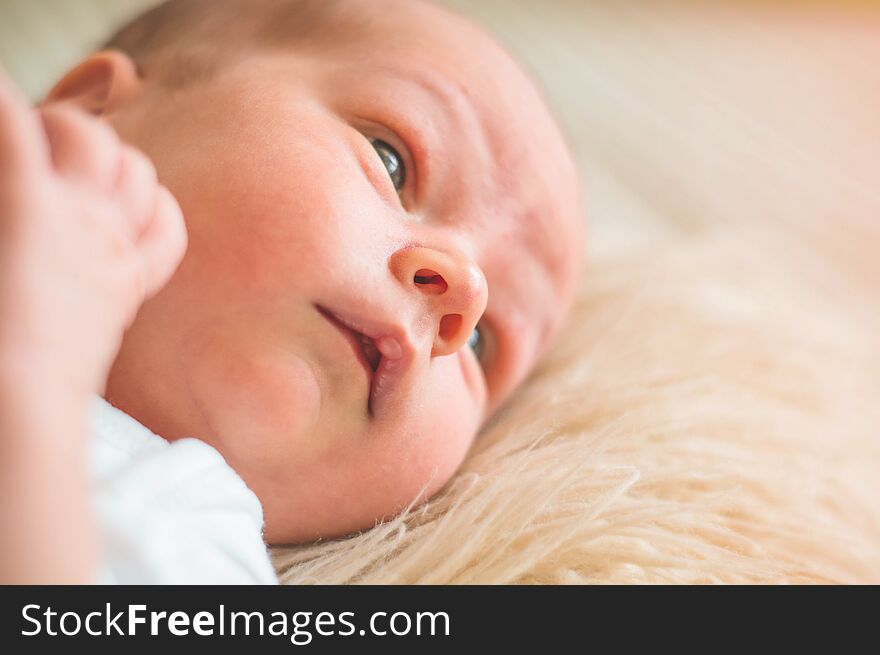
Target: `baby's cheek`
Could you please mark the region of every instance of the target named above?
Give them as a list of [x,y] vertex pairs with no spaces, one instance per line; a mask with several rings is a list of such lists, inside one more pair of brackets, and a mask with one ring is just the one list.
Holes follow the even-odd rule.
[[320,407],[319,387],[312,367],[294,352],[273,344],[272,339],[254,339],[246,329],[237,330],[234,325],[220,325],[210,329],[201,331],[190,360],[193,364],[192,369],[186,372],[191,390],[212,431],[212,435],[196,435],[214,445],[246,480],[259,475],[271,475],[275,467],[281,466],[292,443],[302,435],[313,432]]

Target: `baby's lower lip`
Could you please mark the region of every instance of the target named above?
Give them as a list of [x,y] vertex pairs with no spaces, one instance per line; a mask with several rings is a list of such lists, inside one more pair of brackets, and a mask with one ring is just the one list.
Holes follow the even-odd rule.
[[382,413],[389,394],[395,383],[403,363],[400,359],[394,360],[387,357],[382,357],[378,367],[372,379],[368,407],[371,416],[375,416]]

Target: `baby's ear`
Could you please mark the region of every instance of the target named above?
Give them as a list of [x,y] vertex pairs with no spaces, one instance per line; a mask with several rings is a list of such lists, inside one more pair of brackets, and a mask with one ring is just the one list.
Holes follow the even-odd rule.
[[84,110],[98,116],[106,114],[126,104],[138,94],[142,83],[136,64],[129,56],[121,52],[108,50],[91,55],[64,76],[52,89],[44,103],[66,102],[72,103]]

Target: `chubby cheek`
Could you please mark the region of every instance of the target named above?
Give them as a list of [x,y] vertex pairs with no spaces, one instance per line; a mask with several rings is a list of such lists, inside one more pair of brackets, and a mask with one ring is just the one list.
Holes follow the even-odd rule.
[[248,483],[278,474],[275,470],[299,435],[313,433],[318,417],[321,401],[318,383],[313,370],[304,358],[295,351],[272,345],[276,342],[269,334],[254,336],[255,326],[244,323],[218,321],[214,326],[198,331],[198,338],[191,341],[190,365],[185,373],[193,397],[205,418],[211,434],[198,436],[216,447]]

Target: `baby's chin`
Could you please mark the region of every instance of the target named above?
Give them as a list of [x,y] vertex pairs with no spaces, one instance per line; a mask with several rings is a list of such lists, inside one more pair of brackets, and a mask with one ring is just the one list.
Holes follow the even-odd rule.
[[389,494],[384,489],[366,486],[350,498],[340,498],[335,494],[331,494],[328,502],[320,502],[313,496],[311,505],[299,512],[285,499],[278,499],[257,493],[263,507],[264,519],[264,537],[269,545],[276,546],[310,543],[320,540],[350,537],[396,519],[408,516],[410,512],[421,508],[445,488],[456,472],[453,470],[426,480],[413,491],[411,485],[400,485]]
[[[391,520],[403,512],[420,506],[443,489],[459,470],[475,435],[474,429],[438,431],[437,425],[421,427],[422,439],[414,437],[421,431],[402,420],[400,431],[380,434],[347,435],[334,446],[317,454],[310,452],[307,459],[292,459],[287,473],[275,476],[260,474],[245,480],[260,499],[264,509],[266,539],[272,544],[299,543],[344,536],[372,528],[379,523]],[[318,435],[330,442],[335,435]]]

